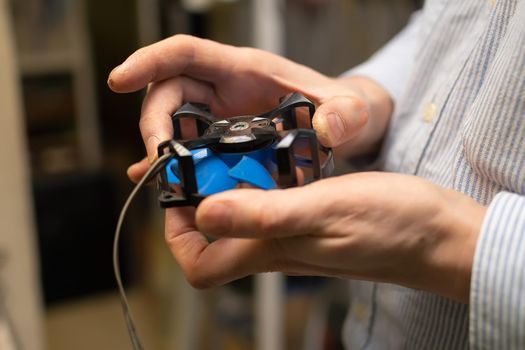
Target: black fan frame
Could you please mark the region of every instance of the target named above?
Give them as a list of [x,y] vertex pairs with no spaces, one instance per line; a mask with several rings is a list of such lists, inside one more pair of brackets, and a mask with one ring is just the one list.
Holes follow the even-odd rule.
[[[271,121],[278,116],[282,117],[283,131],[277,131],[272,121],[268,127],[257,129],[252,129],[253,135],[257,138],[253,141],[236,144],[224,144],[219,142],[220,138],[217,134],[205,135],[206,131],[212,124],[221,120],[213,116],[206,105],[189,103],[184,104],[172,117],[174,133],[174,139],[162,142],[158,147],[158,153],[159,157],[167,153],[171,154],[178,162],[182,193],[177,193],[172,190],[167,180],[167,174],[165,166],[160,173],[159,180],[159,204],[164,208],[190,206],[197,206],[206,196],[199,194],[194,165],[191,150],[197,148],[208,147],[216,152],[233,153],[243,153],[266,147],[277,141],[275,148],[278,173],[278,184],[280,188],[285,188],[297,186],[298,182],[295,169],[298,164],[312,168],[312,181],[327,177],[332,173],[334,168],[332,149],[319,145],[314,129],[297,128],[297,121],[295,113],[296,108],[303,107],[308,107],[310,121],[315,113],[315,105],[308,99],[297,92],[282,101],[278,107],[261,115],[250,117],[267,119]],[[195,118],[199,138],[188,140],[182,140],[180,118]],[[307,139],[311,152],[311,160],[306,164],[294,154],[294,147],[299,139]],[[325,155],[325,161],[321,165],[320,158],[320,151]]]

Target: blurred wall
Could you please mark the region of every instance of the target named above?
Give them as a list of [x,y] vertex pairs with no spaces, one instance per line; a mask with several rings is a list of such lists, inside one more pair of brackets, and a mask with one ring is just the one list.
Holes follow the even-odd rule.
[[419,7],[418,2],[413,0],[286,0],[286,54],[288,58],[313,68],[327,75],[336,76],[365,60],[405,26],[411,13]]
[[41,314],[40,289],[38,282],[36,264],[33,218],[30,197],[30,186],[26,145],[22,114],[19,81],[14,59],[14,49],[11,34],[10,19],[7,15],[7,5],[5,0],[0,0],[0,106],[2,106],[2,126],[0,130],[0,161],[2,165],[2,173],[0,177],[0,250],[5,251],[7,258],[6,264],[0,271],[0,276],[5,294],[5,300],[9,313],[13,317],[14,328],[20,340],[23,349],[39,350],[43,348],[42,318]]

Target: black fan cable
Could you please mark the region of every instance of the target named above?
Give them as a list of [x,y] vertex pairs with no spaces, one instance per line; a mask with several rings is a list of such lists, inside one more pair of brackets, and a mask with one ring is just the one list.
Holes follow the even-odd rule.
[[172,154],[168,153],[160,157],[153,163],[145,174],[136,185],[128,197],[120,213],[115,231],[113,247],[113,265],[115,277],[119,292],[120,300],[130,339],[134,350],[143,350],[139,335],[136,328],[123,284],[121,274],[119,260],[119,245],[122,226],[129,207],[138,192],[161,171],[163,166],[172,158]]

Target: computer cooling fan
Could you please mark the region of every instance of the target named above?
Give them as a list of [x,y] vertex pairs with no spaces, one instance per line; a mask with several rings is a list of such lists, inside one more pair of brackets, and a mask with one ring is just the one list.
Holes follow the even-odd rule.
[[[285,188],[311,182],[330,175],[333,170],[333,158],[331,150],[319,144],[314,131],[311,127],[311,120],[314,114],[315,105],[301,94],[294,93],[276,108],[261,115],[240,116],[224,119],[214,117],[205,105],[186,103],[173,116],[174,139],[161,143],[158,148],[159,158],[169,152],[172,156],[160,173],[159,184],[161,192],[159,200],[162,207],[197,206],[206,196],[242,186],[246,184],[263,189]],[[197,137],[193,139],[183,139],[182,124],[188,129],[188,120],[192,120]],[[298,129],[298,125],[306,127]]]

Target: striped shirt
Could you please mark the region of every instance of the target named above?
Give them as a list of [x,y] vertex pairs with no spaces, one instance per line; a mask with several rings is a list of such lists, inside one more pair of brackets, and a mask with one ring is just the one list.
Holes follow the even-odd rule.
[[415,16],[408,27],[366,63],[347,73],[367,76],[383,84],[396,101],[396,109],[380,156],[382,169],[386,171],[414,174],[427,179],[438,185],[461,192],[489,207],[480,233],[474,261],[469,306],[426,292],[386,284],[350,281],[352,301],[344,330],[345,343],[349,349],[525,349],[525,0],[428,0],[421,12]]

